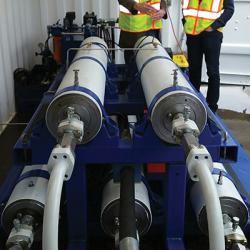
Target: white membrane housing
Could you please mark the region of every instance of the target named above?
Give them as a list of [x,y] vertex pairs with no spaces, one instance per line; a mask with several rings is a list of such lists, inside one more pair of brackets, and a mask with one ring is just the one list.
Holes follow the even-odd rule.
[[[101,224],[103,229],[106,234],[114,238],[117,228],[115,224],[115,218],[119,218],[120,190],[120,183],[116,183],[111,179],[104,188],[102,198],[101,220]],[[152,221],[152,216],[149,198],[147,189],[144,183],[140,182],[141,183],[135,183],[135,212],[137,223],[137,227],[139,235],[145,234],[149,229],[151,225]]]
[[[219,196],[221,205],[222,213],[226,214],[232,218],[237,216],[240,220],[240,224],[241,228],[244,228],[247,222],[248,218],[248,210],[243,200],[231,179],[230,179],[224,174],[227,173],[222,163],[214,163],[214,169],[218,169],[223,171],[223,176],[221,180],[220,184],[218,184],[219,176],[219,171],[213,174],[213,178],[216,184],[217,191]],[[201,186],[199,182],[196,182],[193,186],[191,190],[190,197],[192,205],[196,215],[198,224],[200,228],[203,233],[207,234],[207,223],[206,208],[204,199],[201,192]]]
[[43,177],[38,177],[34,176],[21,179],[23,175],[31,171],[48,171],[47,165],[34,165],[32,166],[26,166],[22,172],[20,176],[21,180],[18,182],[13,190],[11,195],[6,205],[2,214],[2,224],[5,230],[8,232],[12,229],[13,225],[13,221],[16,217],[18,213],[29,215],[33,216],[34,218],[41,226],[42,224],[43,213],[46,200],[47,189],[48,185],[48,179]]
[[81,143],[87,143],[95,137],[99,131],[102,125],[102,110],[99,103],[96,100],[92,95],[78,89],[74,89],[63,91],[64,89],[76,86],[75,81],[75,71],[79,69],[78,76],[78,86],[89,90],[96,95],[102,104],[104,103],[105,88],[106,80],[106,73],[108,58],[107,44],[100,37],[90,37],[85,39],[81,45],[84,50],[79,50],[64,77],[57,91],[56,96],[52,101],[47,109],[46,120],[48,129],[54,137],[57,137],[57,128],[60,122],[67,117],[67,108],[72,107],[75,109],[75,113],[79,115],[80,119],[84,122],[84,135]]
[[207,113],[204,105],[202,102],[193,90],[188,81],[170,57],[157,39],[150,36],[146,37],[143,37],[137,41],[135,48],[140,48],[142,49],[136,52],[136,62],[139,73],[140,71],[141,81],[148,108],[154,99],[163,90],[174,86],[174,72],[176,69],[178,73],[177,80],[177,89],[170,90],[169,92],[164,94],[156,100],[152,108],[151,117],[152,125],[155,132],[163,141],[170,143],[176,143],[172,137],[172,120],[174,115],[178,113],[183,113],[184,106],[189,106],[191,110],[190,119],[194,120],[201,132],[202,131],[207,122]]

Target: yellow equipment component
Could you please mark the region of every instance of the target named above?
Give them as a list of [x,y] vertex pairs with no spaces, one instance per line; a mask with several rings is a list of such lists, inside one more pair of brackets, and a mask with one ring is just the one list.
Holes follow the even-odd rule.
[[186,55],[180,54],[174,54],[173,57],[173,61],[181,68],[188,68],[189,66],[189,64],[186,57],[184,56]]

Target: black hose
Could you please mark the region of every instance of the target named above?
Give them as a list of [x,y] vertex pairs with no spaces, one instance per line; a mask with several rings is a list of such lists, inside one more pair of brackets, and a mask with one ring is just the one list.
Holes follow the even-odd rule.
[[135,191],[134,172],[134,168],[132,167],[124,167],[121,171],[120,192],[120,220],[119,235],[119,239],[121,242],[124,238],[131,237],[137,239],[136,219],[135,216]]

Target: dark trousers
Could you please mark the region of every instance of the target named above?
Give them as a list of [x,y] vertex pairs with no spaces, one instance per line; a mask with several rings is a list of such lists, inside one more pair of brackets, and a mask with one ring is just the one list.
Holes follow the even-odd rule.
[[189,74],[190,80],[198,92],[200,90],[202,69],[202,65],[203,55],[205,55],[205,60],[207,68],[208,82],[207,102],[211,110],[215,112],[218,107],[217,103],[219,99],[220,87],[219,59],[223,34],[218,31],[214,31],[210,32],[203,32],[200,34],[195,36],[191,35],[187,35],[188,60],[189,62]]

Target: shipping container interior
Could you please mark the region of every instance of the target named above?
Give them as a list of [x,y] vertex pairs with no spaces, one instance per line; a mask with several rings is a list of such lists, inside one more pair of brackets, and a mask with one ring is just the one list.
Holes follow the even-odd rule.
[[[35,85],[22,88],[16,82],[24,82],[18,73],[32,72],[34,66],[40,65],[43,57],[38,54],[41,52],[41,43],[47,44],[52,52],[56,46],[66,46],[67,49],[80,45],[79,35],[65,35],[66,38],[57,40],[55,35],[48,38],[48,30],[54,34],[66,31],[52,24],[62,24],[67,12],[75,12],[75,23],[79,28],[77,31],[85,32],[83,24],[85,12],[94,13],[99,20],[116,21],[119,15],[119,5],[117,0],[0,0],[0,216],[8,214],[5,209],[15,204],[15,195],[22,197],[22,188],[28,183],[28,187],[36,186],[33,182],[26,182],[28,178],[37,178],[39,183],[39,192],[36,189],[32,195],[39,197],[35,206],[45,206],[47,182],[52,179],[52,170],[47,168],[52,165],[55,170],[57,164],[55,162],[60,155],[62,162],[65,160],[72,170],[75,164],[74,173],[63,173],[61,178],[73,178],[63,186],[59,225],[59,250],[118,249],[120,220],[113,216],[122,206],[116,204],[118,199],[120,205],[122,192],[119,190],[125,187],[123,194],[125,199],[130,190],[128,187],[135,186],[134,200],[136,208],[144,217],[136,220],[135,224],[145,228],[143,223],[153,224],[148,234],[151,235],[140,238],[140,249],[157,250],[157,249],[184,250],[211,250],[211,238],[207,237],[207,216],[204,203],[207,207],[209,202],[199,199],[196,192],[206,193],[207,187],[199,187],[196,175],[191,176],[190,169],[196,168],[190,163],[191,167],[187,170],[186,166],[191,162],[201,158],[194,154],[188,158],[189,154],[194,149],[203,150],[201,154],[209,168],[216,170],[208,173],[212,180],[222,187],[212,191],[216,192],[218,205],[224,197],[226,211],[237,207],[236,214],[240,214],[244,219],[245,230],[242,230],[237,221],[237,217],[224,218],[232,232],[241,236],[231,241],[243,246],[235,249],[247,249],[245,246],[247,238],[250,238],[250,217],[247,210],[250,208],[250,187],[248,177],[250,177],[250,0],[235,0],[235,13],[223,32],[223,43],[220,57],[221,89],[220,89],[219,111],[215,114],[207,108],[204,99],[189,86],[186,71],[178,76],[186,81],[191,97],[184,102],[196,103],[191,105],[198,105],[191,115],[197,124],[190,119],[189,128],[182,133],[191,133],[191,138],[178,139],[177,133],[179,131],[178,122],[171,123],[172,129],[168,127],[169,119],[189,121],[191,111],[184,105],[184,113],[173,118],[171,112],[165,117],[164,126],[168,128],[168,140],[156,129],[160,122],[153,124],[153,108],[145,105],[145,98],[140,96],[138,103],[123,99],[122,93],[125,84],[128,89],[136,80],[127,74],[123,52],[118,49],[120,31],[117,23],[114,32],[115,59],[114,62],[105,49],[106,44],[100,39],[93,38],[86,49],[91,54],[73,60],[73,64],[79,60],[80,73],[77,67],[71,73],[66,62],[66,66],[53,64],[54,60],[50,61],[51,77],[46,78],[45,84],[41,84],[38,91]],[[168,20],[163,20],[163,29],[161,30],[162,47],[170,49],[174,54],[183,53],[187,55],[186,38],[183,31],[181,1],[168,0]],[[81,115],[84,117],[85,110],[80,115],[75,113],[78,103],[68,107],[64,111],[60,102],[57,105],[57,99],[68,92],[82,92],[82,96],[90,96],[90,105],[95,112],[89,116],[95,119],[90,130],[101,124],[93,136],[85,142],[85,136],[89,136],[89,131],[83,132],[85,128]],[[105,102],[93,91],[79,85],[79,80],[85,76],[82,72],[86,66],[98,82],[103,80],[102,96]],[[41,229],[46,237],[51,238],[51,231],[58,226],[45,227],[50,224],[49,216],[43,226],[41,222],[45,217],[39,213],[39,223],[33,225],[40,238],[36,238],[32,249],[42,249]],[[205,96],[207,91],[207,76],[204,62],[202,71],[202,83],[201,93]],[[162,89],[152,98],[153,105],[158,105],[158,101],[169,94]],[[23,214],[14,215],[20,220],[13,220],[13,235],[20,229],[19,225],[23,218]],[[7,233],[0,235],[0,250],[3,249],[8,236]],[[43,240],[43,250],[55,250]],[[169,106],[182,105],[173,99]],[[141,77],[145,65],[135,75]],[[69,121],[70,133],[74,134],[68,137],[68,130],[65,132]],[[89,66],[96,62],[100,65],[94,69]],[[62,55],[66,59],[68,51],[62,50]],[[133,239],[137,244],[139,229]],[[137,84],[135,90],[145,94]],[[100,47],[88,50],[88,47],[97,45]],[[160,52],[166,58],[166,49]],[[25,224],[24,235],[29,229]],[[60,115],[66,119],[59,122]],[[61,82],[66,85],[60,90]],[[201,145],[198,137],[201,131]],[[114,233],[106,232],[116,228]],[[1,223],[11,224],[2,219]],[[117,81],[116,89],[112,84]],[[178,128],[175,135],[174,125]],[[231,244],[227,249],[234,249]],[[128,97],[133,91],[128,91]],[[163,91],[162,96],[156,96]],[[58,128],[53,125],[58,122]],[[25,217],[25,223],[30,217]],[[132,118],[130,112],[135,113]],[[131,165],[133,166],[131,179]],[[133,248],[119,248],[129,250]],[[29,94],[26,101],[24,97]],[[74,86],[66,86],[74,83]],[[226,125],[220,119],[223,118]],[[77,127],[77,131],[71,131]],[[142,225],[140,219],[144,219]],[[149,72],[147,78],[151,77]],[[33,114],[39,104],[37,111]]]

